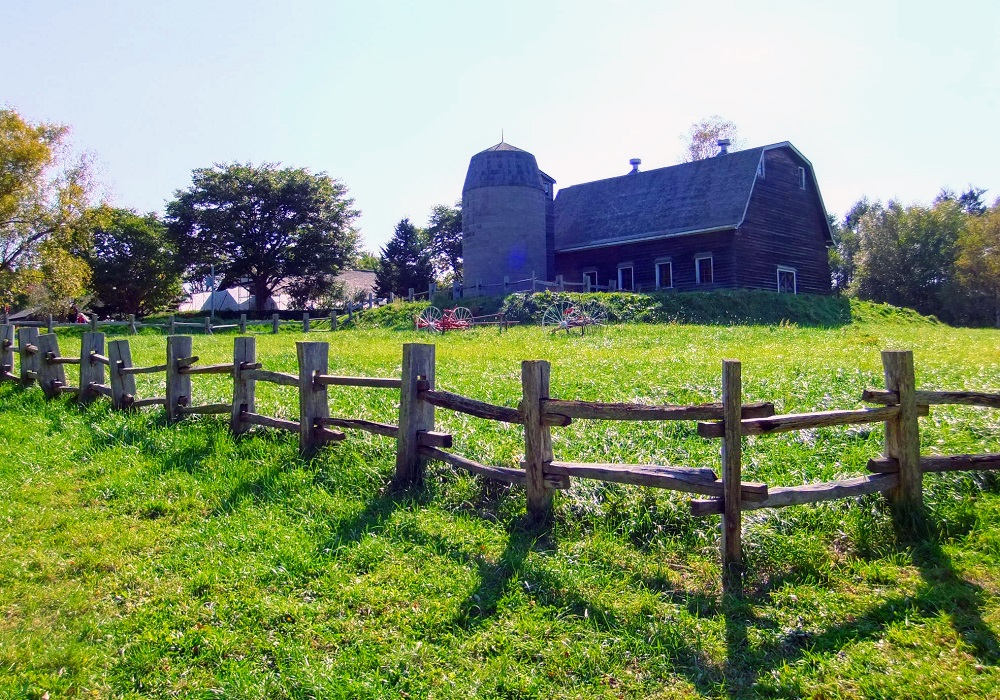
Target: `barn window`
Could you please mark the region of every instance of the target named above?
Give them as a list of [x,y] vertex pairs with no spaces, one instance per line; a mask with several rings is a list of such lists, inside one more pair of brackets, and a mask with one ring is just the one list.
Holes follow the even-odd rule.
[[655,262],[656,284],[656,288],[673,288],[672,261],[669,259],[660,259]]
[[703,255],[695,257],[695,268],[696,284],[703,285],[712,284],[714,280],[713,269],[713,258],[711,254]]
[[806,173],[804,167],[798,167],[799,181],[799,185],[800,189],[805,190],[806,188]]
[[586,290],[589,282],[589,290],[594,291],[598,291],[598,274],[596,269],[590,269],[583,271],[583,282],[585,286]]
[[623,263],[618,265],[618,289],[622,291],[634,291],[634,282],[633,265],[630,261],[629,263]]
[[757,172],[757,178],[765,178],[765,165],[763,155],[759,162]]
[[777,266],[777,292],[783,293],[797,294],[797,277],[795,268],[781,266]]

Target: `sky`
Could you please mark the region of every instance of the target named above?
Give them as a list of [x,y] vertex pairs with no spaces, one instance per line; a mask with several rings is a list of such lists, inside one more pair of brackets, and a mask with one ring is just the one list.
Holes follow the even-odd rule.
[[544,0],[388,2],[384,0],[260,2],[256,0],[32,2],[0,0],[3,69],[0,73],[0,106],[15,109],[29,121],[66,123],[74,149],[91,154],[102,195],[118,206],[160,213],[177,190],[191,186],[191,170],[219,163],[272,162],[326,173],[344,182],[362,215],[357,221],[366,249],[378,251],[404,216],[423,226],[433,206],[458,201],[470,156],[503,139],[536,155],[540,167],[564,186],[624,174],[634,156],[648,169],[678,163],[690,124],[714,114],[732,120],[748,147],[790,140],[811,161],[829,213],[841,215],[860,197],[928,204],[944,186],[959,192],[971,185],[986,189],[988,203],[1000,195],[1000,2],[777,1],[715,2]]

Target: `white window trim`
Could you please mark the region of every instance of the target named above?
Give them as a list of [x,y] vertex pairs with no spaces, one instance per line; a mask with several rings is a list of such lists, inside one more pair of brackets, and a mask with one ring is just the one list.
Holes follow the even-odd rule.
[[[623,291],[635,291],[635,279],[634,264],[630,261],[625,263],[620,263],[617,268],[617,289]],[[622,271],[625,269],[630,269],[632,281],[631,288],[627,290],[624,289],[622,282]]]
[[797,294],[797,269],[792,267],[778,265],[776,272],[776,288],[779,293],[781,293],[781,287],[780,278],[782,272],[790,272],[793,276],[793,294]]
[[[654,260],[655,280],[656,289],[668,289],[673,288],[673,281],[672,258],[664,258]],[[671,285],[664,287],[661,282],[660,265],[668,265],[670,268],[670,279]]]
[[798,167],[799,179],[799,185],[800,189],[805,190],[806,188],[806,176],[805,167]]
[[696,256],[694,260],[696,285],[700,285],[702,284],[699,265],[699,261],[706,259],[710,260],[712,275],[712,282],[707,284],[714,284],[714,260],[712,254],[702,254]]
[[582,270],[582,277],[581,281],[585,286],[587,282],[588,276],[592,274],[594,281],[592,285],[592,290],[596,292],[599,285],[598,280],[598,271],[596,267],[592,268],[587,268]]
[[757,174],[758,178],[765,179],[765,163],[763,155],[762,155],[758,165]]

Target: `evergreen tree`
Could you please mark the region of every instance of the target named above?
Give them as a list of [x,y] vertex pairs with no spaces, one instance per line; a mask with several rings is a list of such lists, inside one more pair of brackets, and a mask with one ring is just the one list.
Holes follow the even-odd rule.
[[419,291],[426,289],[433,280],[432,252],[426,234],[412,224],[408,218],[404,218],[396,225],[393,236],[381,252],[381,256],[376,274],[376,290],[378,295],[385,297],[391,292],[401,296],[406,295],[409,288]]

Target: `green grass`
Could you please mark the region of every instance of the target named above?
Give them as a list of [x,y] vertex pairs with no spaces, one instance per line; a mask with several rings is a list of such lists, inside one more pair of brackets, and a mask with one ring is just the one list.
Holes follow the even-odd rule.
[[[162,412],[112,413],[104,400],[85,409],[7,384],[0,385],[0,697],[352,698],[357,697],[619,698],[768,697],[990,697],[1000,678],[1000,494],[992,474],[928,475],[924,481],[935,537],[915,548],[896,545],[881,496],[746,514],[747,601],[720,602],[717,518],[693,519],[681,494],[581,481],[556,499],[555,525],[545,534],[524,527],[524,493],[432,465],[424,490],[398,493],[389,489],[395,443],[358,432],[309,461],[298,459],[296,436],[261,429],[235,440],[222,419],[207,416],[167,425]],[[521,359],[549,359],[554,397],[673,403],[719,400],[722,358],[742,359],[745,398],[774,401],[779,412],[859,407],[862,388],[881,385],[880,348],[912,348],[920,388],[1000,389],[1000,333],[900,323],[832,327],[640,325],[614,326],[585,336],[551,336],[532,326],[437,337],[437,386],[492,402],[517,405]],[[751,438],[745,441],[745,477],[778,486],[859,474],[881,448],[881,429],[857,426]],[[693,424],[580,423],[552,431],[556,459],[718,466],[718,443],[698,438]],[[307,336],[331,342],[331,371],[351,375],[397,376],[401,345],[427,336],[376,329]],[[996,412],[942,406],[920,422],[923,453],[1000,451]],[[521,429],[439,410],[438,429],[454,432],[457,451],[484,463],[515,466],[523,449]],[[330,387],[332,414],[395,422],[392,392]],[[269,370],[295,371],[294,334],[260,335],[257,352]],[[296,417],[294,389],[258,384],[259,413]],[[195,351],[206,363],[230,359],[233,336],[195,337]],[[146,334],[131,338],[136,365],[163,362],[163,336]],[[195,377],[196,402],[226,401],[232,389],[226,377]],[[162,380],[139,375],[140,396],[162,394]],[[79,339],[63,336],[63,354],[77,352]]]

